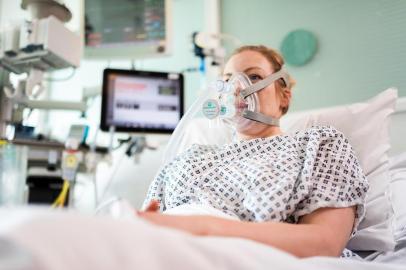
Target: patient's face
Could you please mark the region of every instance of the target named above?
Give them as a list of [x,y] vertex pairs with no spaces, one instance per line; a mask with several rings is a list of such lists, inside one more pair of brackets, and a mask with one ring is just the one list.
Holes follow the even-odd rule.
[[[255,51],[244,51],[231,57],[227,63],[226,63],[223,75],[223,79],[228,80],[230,77],[238,72],[243,72],[251,79],[252,83],[255,83],[274,73],[274,69],[270,62],[260,53]],[[257,92],[259,98],[260,108],[260,113],[277,118],[280,118],[282,114],[280,108],[281,105],[279,96],[275,87],[275,83],[272,83],[265,88]],[[256,132],[260,129],[267,129],[269,126],[263,124],[257,123],[255,127],[251,126],[249,130],[239,130],[240,132],[249,133],[254,131]]]

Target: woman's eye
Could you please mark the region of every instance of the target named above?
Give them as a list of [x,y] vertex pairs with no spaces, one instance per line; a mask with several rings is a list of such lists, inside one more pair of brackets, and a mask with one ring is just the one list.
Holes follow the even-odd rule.
[[262,77],[256,74],[252,74],[248,75],[248,76],[252,83],[253,81],[253,83],[261,80],[262,80]]

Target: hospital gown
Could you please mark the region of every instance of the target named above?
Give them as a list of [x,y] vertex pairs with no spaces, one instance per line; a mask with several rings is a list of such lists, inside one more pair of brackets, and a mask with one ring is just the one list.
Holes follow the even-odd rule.
[[260,138],[236,142],[222,146],[194,145],[162,168],[152,183],[144,203],[144,208],[153,199],[160,201],[161,211],[187,204],[199,204],[208,205],[240,220],[257,222],[270,221],[297,223],[300,217],[323,207],[344,207],[357,206],[353,235],[364,214],[364,207],[368,184],[352,148],[343,134],[332,127],[314,127],[294,134],[286,134],[265,138]]

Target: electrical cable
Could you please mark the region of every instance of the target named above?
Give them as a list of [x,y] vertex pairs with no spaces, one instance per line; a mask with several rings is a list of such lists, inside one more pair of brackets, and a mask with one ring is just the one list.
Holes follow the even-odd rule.
[[95,208],[98,204],[98,189],[96,175],[96,170],[93,174],[92,180],[93,182],[94,190],[94,194]]
[[100,211],[101,211],[105,208],[113,203],[114,203],[121,200],[123,198],[117,197],[112,197],[107,200],[102,202],[101,204],[97,206],[94,212],[96,215],[100,213]]
[[95,208],[98,204],[98,189],[96,176],[97,170],[97,163],[96,150],[97,136],[98,138],[99,129],[97,128],[92,142],[90,146],[90,153],[92,158],[87,161],[90,161],[89,167],[92,168],[89,170],[93,172],[92,183],[93,181],[94,193],[94,198]]
[[200,71],[199,70],[199,68],[197,67],[190,67],[188,68],[183,69],[179,72],[181,73],[196,72]]
[[63,78],[53,78],[49,77],[43,79],[46,81],[53,82],[62,82],[70,79],[74,76],[76,72],[76,68],[73,68],[72,66],[71,71],[71,75],[70,73],[67,77]]
[[115,126],[110,126],[109,131],[110,138],[108,148],[108,152],[111,153],[113,149],[114,136],[115,130]]
[[124,152],[120,158],[110,177],[103,191],[99,200],[101,202],[102,202],[111,186],[111,185],[113,182],[116,174],[121,166],[120,166],[122,163],[126,155],[126,152]]
[[27,115],[23,117],[22,122],[23,123],[27,122],[32,114],[34,110],[33,108],[29,108],[28,107],[29,111]]
[[64,182],[60,193],[57,198],[54,202],[51,207],[54,208],[59,207],[63,207],[65,204],[70,185],[68,180],[64,180]]

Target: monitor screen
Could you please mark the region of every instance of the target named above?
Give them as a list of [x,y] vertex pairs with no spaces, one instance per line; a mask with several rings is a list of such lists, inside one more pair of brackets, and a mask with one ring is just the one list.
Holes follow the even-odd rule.
[[103,58],[107,57],[112,58],[143,58],[151,56],[167,54],[171,52],[172,36],[172,0],[86,0],[84,3],[84,10],[85,56],[88,58]]
[[182,74],[131,70],[105,69],[103,77],[101,129],[105,131],[109,130],[111,126],[114,126],[116,131],[133,132],[171,133],[175,128],[183,114],[183,78]]

